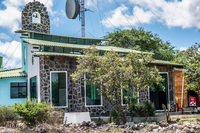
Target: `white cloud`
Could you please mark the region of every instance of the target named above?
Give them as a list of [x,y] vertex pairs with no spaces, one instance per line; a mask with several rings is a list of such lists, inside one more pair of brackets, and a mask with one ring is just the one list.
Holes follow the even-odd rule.
[[4,33],[0,33],[0,39],[5,40],[10,40],[11,39],[9,35],[8,37],[8,35]]
[[[85,2],[87,3],[85,4],[87,8],[88,7],[94,7],[98,6],[98,3],[103,2],[105,5],[105,2],[109,2],[110,3],[114,0],[106,0],[108,1],[102,0],[97,0],[99,1],[95,0],[86,0]],[[95,5],[94,6],[94,4],[95,4]]]
[[[32,2],[34,0],[3,0],[1,4],[3,4],[5,7],[5,9],[0,10],[0,27],[3,27],[8,29],[12,31],[13,33],[16,30],[18,30],[20,26],[21,20],[21,13],[22,9],[20,8],[23,8],[28,2]],[[52,10],[53,4],[53,0],[38,0],[42,3],[47,4],[44,6],[46,6],[49,13],[49,14],[53,16],[56,12]]]
[[18,61],[21,60],[21,42],[14,41],[10,42],[6,42],[4,43],[0,41],[0,54],[1,52],[4,56],[3,57],[3,66],[7,68],[14,68],[17,64]]
[[[176,0],[171,1],[161,0],[130,0],[131,3],[133,7],[133,12],[130,13],[133,15],[127,15],[130,14],[128,9],[121,11],[120,12],[119,7],[116,9],[110,12],[109,20],[111,21],[113,25],[118,26],[130,26],[130,24],[126,22],[125,22],[123,13],[125,13],[127,17],[128,16],[130,21],[131,21],[131,25],[135,25],[139,23],[140,22],[136,22],[135,15],[136,14],[142,24],[157,22],[163,23],[169,27],[180,27],[184,29],[185,28],[191,28],[193,27],[200,28],[200,22],[199,24],[200,18],[200,13],[199,15],[200,9],[200,0],[184,0],[180,1]],[[105,18],[102,22],[105,26],[110,27],[106,24],[110,23]],[[131,7],[128,3],[125,7],[127,8],[131,8]]]
[[[152,13],[148,11],[149,12],[145,12],[143,9],[136,6],[135,8],[134,6],[133,12],[134,10],[134,14],[130,15],[128,13],[129,8],[124,5],[120,6],[122,7],[119,7],[111,12],[110,13],[111,17],[107,19],[102,20],[102,22],[105,26],[109,28],[110,27],[115,26],[113,27],[118,27],[122,26],[124,27],[136,25],[139,23],[150,23],[151,19],[155,18],[154,17]],[[137,20],[139,19],[140,21]]]
[[97,0],[87,0],[86,2],[86,6],[89,7],[94,6],[94,4],[97,5]]
[[184,51],[188,49],[187,47],[180,47],[180,51]]

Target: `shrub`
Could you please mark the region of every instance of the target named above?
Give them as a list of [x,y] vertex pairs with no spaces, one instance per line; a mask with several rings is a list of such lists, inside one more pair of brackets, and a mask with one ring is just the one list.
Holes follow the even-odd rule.
[[[136,103],[132,105],[132,108],[129,108],[132,110],[129,110],[129,112],[135,112],[135,116],[136,115],[142,117],[155,116],[155,108],[154,104],[150,101],[148,101],[138,104]],[[133,114],[134,114],[134,113],[131,113]]]
[[147,102],[144,102],[146,110],[146,116],[155,116],[155,109],[156,111],[154,103],[150,101],[145,101]]
[[52,110],[51,106],[50,104],[45,102],[41,103],[37,103],[37,101],[35,100],[28,100],[28,98],[25,102],[24,104],[24,102],[20,103],[16,103],[15,106],[15,110],[18,115],[22,117],[22,121],[23,121],[27,124],[34,125],[41,122],[46,122],[49,118],[50,114]]
[[55,111],[56,110],[52,111],[51,111],[48,120],[47,118],[47,123],[54,125],[61,124],[63,124],[64,119],[63,115],[64,117],[64,112],[62,110],[58,111],[59,110]]
[[17,120],[17,116],[14,109],[14,106],[0,106],[0,123],[5,123],[3,122],[10,121]]
[[124,116],[125,114],[123,111],[120,116],[114,109],[112,110],[111,111],[111,115],[110,113],[111,121],[112,122],[118,125],[123,123],[122,119],[126,116]]

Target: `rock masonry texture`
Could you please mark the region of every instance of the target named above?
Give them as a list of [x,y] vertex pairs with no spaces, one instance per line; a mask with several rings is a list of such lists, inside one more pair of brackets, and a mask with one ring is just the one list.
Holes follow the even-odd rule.
[[[29,2],[24,8],[22,12],[21,18],[22,24],[22,28],[23,30],[27,30],[39,32],[46,33],[50,33],[50,22],[48,14],[47,9],[44,5],[45,4],[43,4],[38,1],[34,1],[36,2]],[[33,13],[35,13],[35,12],[39,13],[41,17],[41,23],[33,23],[32,18]]]

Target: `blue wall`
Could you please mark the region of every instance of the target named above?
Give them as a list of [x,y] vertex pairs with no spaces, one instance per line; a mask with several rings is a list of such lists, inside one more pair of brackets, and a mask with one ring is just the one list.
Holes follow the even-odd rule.
[[6,105],[12,105],[16,102],[21,102],[26,100],[25,98],[21,98],[13,99],[10,98],[10,83],[13,82],[26,82],[26,77],[17,77],[13,78],[8,78],[0,79],[0,104],[1,106]]

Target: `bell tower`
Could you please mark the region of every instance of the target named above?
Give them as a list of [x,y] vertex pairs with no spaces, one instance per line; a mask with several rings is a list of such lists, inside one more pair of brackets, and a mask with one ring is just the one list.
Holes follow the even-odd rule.
[[29,2],[24,8],[22,12],[21,18],[22,24],[22,30],[27,30],[39,32],[46,33],[50,33],[50,22],[48,14],[47,9],[43,4],[38,1],[33,0],[35,1],[31,2]]

